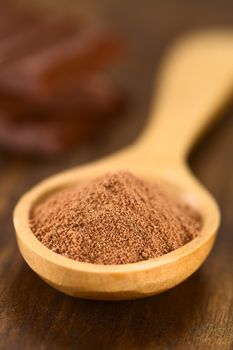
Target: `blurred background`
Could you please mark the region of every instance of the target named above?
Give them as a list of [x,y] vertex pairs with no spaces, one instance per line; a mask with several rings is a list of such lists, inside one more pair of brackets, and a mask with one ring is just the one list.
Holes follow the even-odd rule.
[[28,1],[13,1],[1,3],[1,23],[0,32],[1,48],[0,97],[0,148],[12,162],[12,157],[34,159],[40,167],[48,166],[46,162],[49,158],[49,166],[62,168],[78,164],[125,146],[134,140],[141,131],[148,115],[151,97],[154,92],[154,83],[159,62],[167,47],[176,37],[187,31],[208,27],[228,26],[232,24],[232,8],[231,1],[185,1],[146,1],[143,5],[127,0],[123,5],[115,1],[57,1],[41,0],[32,3]]
[[[219,349],[229,349],[233,331],[228,312],[232,298],[231,268],[233,236],[229,231],[232,227],[233,177],[232,155],[233,145],[233,110],[231,105],[222,119],[191,156],[191,167],[220,203],[223,219],[220,236],[213,254],[204,267],[189,280],[165,295],[143,301],[112,304],[76,301],[53,290],[42,282],[22,261],[17,250],[12,223],[12,210],[19,197],[34,184],[55,172],[99,158],[127,146],[141,133],[149,114],[150,101],[156,91],[156,75],[161,60],[168,46],[179,36],[189,31],[222,27],[233,28],[233,0],[175,0],[171,1],[155,0],[136,1],[98,0],[23,0],[0,1],[0,222],[1,226],[0,241],[0,347],[4,348],[43,348],[43,336],[47,334],[45,344],[57,348],[72,347],[76,340],[71,337],[77,326],[82,335],[79,341],[93,349],[95,345],[111,344],[112,348],[119,348],[121,342],[133,349],[137,341],[152,345],[156,335],[160,339],[161,349],[170,348],[175,334],[185,335],[186,339],[193,338],[192,329],[185,328],[185,322],[191,322],[185,310],[192,307],[195,323],[196,346],[171,347],[176,348],[215,349],[211,342],[220,343]],[[50,309],[54,313],[60,312],[62,322],[58,321],[48,335]],[[62,335],[62,323],[70,316],[72,320],[67,326],[67,333]],[[131,320],[140,313],[146,321],[140,324]],[[177,326],[175,316],[179,312],[182,324]],[[225,301],[224,308],[219,299],[219,294]],[[124,335],[118,340],[117,335],[124,331]],[[139,327],[144,332],[140,339]],[[212,331],[215,327],[219,330],[213,335]],[[85,333],[87,323],[90,329]],[[72,316],[72,309],[77,313]],[[106,320],[102,319],[105,312]]]

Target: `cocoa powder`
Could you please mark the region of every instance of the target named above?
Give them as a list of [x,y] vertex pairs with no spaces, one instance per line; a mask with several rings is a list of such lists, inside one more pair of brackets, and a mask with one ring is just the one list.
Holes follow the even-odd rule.
[[43,202],[35,206],[31,213],[30,226],[37,239],[43,243],[46,247],[59,254],[78,261],[99,264],[120,264],[133,263],[157,257],[170,252],[184,245],[197,236],[201,228],[201,220],[199,214],[188,206],[174,201],[159,185],[145,181],[126,171],[120,171],[108,174],[95,180],[68,189],[62,190],[52,195]]

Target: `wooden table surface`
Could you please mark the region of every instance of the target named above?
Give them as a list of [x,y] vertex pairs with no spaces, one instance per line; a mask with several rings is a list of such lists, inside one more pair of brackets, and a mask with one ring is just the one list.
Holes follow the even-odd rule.
[[233,109],[231,108],[195,150],[190,159],[193,171],[213,194],[219,202],[222,213],[222,223],[216,245],[204,266],[185,282],[164,294],[137,301],[113,302],[105,302],[81,300],[63,295],[45,284],[24,262],[17,249],[12,222],[12,210],[21,194],[43,178],[57,171],[92,160],[121,148],[130,143],[140,132],[148,114],[149,102],[152,93],[153,75],[157,68],[159,60],[167,46],[173,38],[187,30],[213,25],[233,25],[233,1],[194,1],[158,1],[148,0],[144,2],[129,0],[122,2],[115,0],[96,1],[82,0],[75,4],[75,0],[68,4],[88,16],[99,18],[119,31],[125,38],[129,46],[124,58],[117,68],[116,79],[130,94],[130,104],[128,112],[98,138],[80,147],[74,152],[57,160],[47,161],[28,159],[0,153],[0,345],[1,349],[127,349],[209,349],[233,349],[233,289],[232,262],[233,239],[232,228],[233,184]]

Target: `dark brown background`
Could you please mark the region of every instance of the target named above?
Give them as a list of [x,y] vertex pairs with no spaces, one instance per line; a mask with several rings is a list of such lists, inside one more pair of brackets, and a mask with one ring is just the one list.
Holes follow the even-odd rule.
[[[129,43],[128,52],[117,69],[116,78],[130,93],[132,100],[128,113],[98,138],[84,145],[70,155],[52,162],[21,158],[0,153],[0,343],[0,349],[174,349],[233,349],[233,304],[232,262],[233,237],[232,233],[233,177],[233,109],[229,110],[225,116],[199,146],[191,157],[191,166],[196,174],[214,195],[220,204],[222,212],[222,223],[217,242],[213,251],[204,266],[183,284],[161,295],[137,301],[111,302],[83,301],[66,296],[48,286],[28,268],[20,256],[16,245],[12,223],[12,210],[20,195],[41,179],[59,170],[95,159],[127,145],[138,135],[147,117],[153,81],[153,75],[159,60],[166,47],[173,38],[186,30],[213,25],[233,25],[233,2],[225,0],[219,1],[179,1],[129,0],[121,1],[113,0],[97,1],[84,0],[65,3],[74,8],[89,17],[99,18],[119,31]],[[55,1],[52,6],[64,6],[65,1]]]

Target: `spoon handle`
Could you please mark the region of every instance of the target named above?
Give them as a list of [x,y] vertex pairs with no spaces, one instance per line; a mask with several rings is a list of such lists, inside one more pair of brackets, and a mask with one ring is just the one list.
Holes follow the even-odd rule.
[[139,146],[143,152],[157,158],[170,160],[183,160],[187,154],[194,142],[209,124],[232,95],[233,89],[233,31],[228,30],[216,31],[204,31],[194,35],[189,35],[175,45],[168,56],[162,69],[159,83],[157,100],[153,103],[152,114],[147,127],[140,140]]

